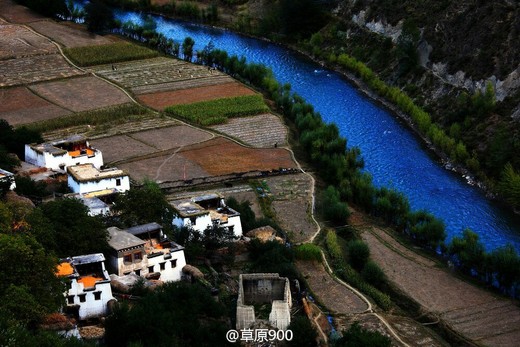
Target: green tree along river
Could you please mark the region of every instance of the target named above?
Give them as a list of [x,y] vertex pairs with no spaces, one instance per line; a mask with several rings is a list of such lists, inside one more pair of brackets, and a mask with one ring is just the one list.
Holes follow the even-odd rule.
[[[402,192],[409,198],[412,209],[429,211],[445,222],[448,242],[455,236],[460,236],[465,228],[470,228],[476,232],[488,251],[510,243],[520,252],[520,217],[500,209],[498,205],[488,200],[482,191],[468,184],[460,175],[445,169],[441,163],[427,151],[421,141],[393,116],[360,93],[341,75],[328,70],[298,54],[278,45],[247,37],[228,31],[177,20],[154,16],[158,32],[180,44],[189,36],[195,41],[193,52],[202,51],[210,42],[215,48],[227,51],[229,55],[244,56],[248,62],[261,63],[270,68],[280,83],[289,83],[294,91],[300,95],[320,112],[324,121],[334,123],[338,126],[341,135],[348,139],[348,146],[357,146],[361,149],[366,171],[370,173],[376,186],[387,186]],[[115,10],[116,18],[123,23],[129,21],[141,25],[145,22],[142,14],[129,11]]]

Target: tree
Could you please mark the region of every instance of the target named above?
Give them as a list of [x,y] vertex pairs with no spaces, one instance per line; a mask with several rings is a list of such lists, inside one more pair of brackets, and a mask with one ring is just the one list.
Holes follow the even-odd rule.
[[117,197],[112,210],[118,215],[117,218],[124,227],[131,227],[137,225],[144,224],[152,222],[156,222],[162,225],[166,232],[171,231],[174,212],[173,208],[166,199],[158,184],[146,179],[141,187],[136,187]]
[[379,288],[384,284],[386,280],[386,276],[382,269],[373,261],[369,260],[365,264],[361,273],[364,279],[369,283]]
[[193,49],[195,42],[192,38],[188,36],[188,37],[185,38],[182,44],[182,51],[184,56],[184,60],[189,61],[193,60],[192,59],[193,53]]
[[514,248],[511,244],[493,250],[490,256],[490,262],[491,268],[501,288],[508,292],[512,291],[512,286],[520,281],[520,259]]
[[410,213],[408,231],[410,232],[411,236],[416,242],[425,247],[435,250],[439,247],[446,237],[445,227],[443,222],[424,210],[420,210],[412,213]]
[[[229,328],[223,321],[223,315],[227,310],[222,304],[214,300],[207,289],[197,284],[191,285],[184,282],[167,283],[145,296],[142,300],[137,302],[130,308],[125,305],[118,308],[106,321],[106,331],[105,340],[108,346],[126,346],[146,341],[146,345],[153,346],[219,346],[226,345],[226,332]],[[154,324],[142,324],[153,320]]]
[[361,240],[353,240],[348,243],[348,251],[350,263],[351,263],[353,268],[357,270],[361,270],[367,262],[370,255],[370,251],[367,244]]
[[[88,216],[88,208],[77,199],[69,198],[44,203],[40,207],[46,219],[47,218],[54,231],[54,242],[56,248],[48,251],[54,251],[58,257],[64,257],[82,255],[86,254],[104,252],[108,250],[107,233],[100,217]],[[42,240],[42,243],[52,244],[52,240]]]
[[506,201],[514,208],[520,208],[520,174],[515,171],[509,162],[504,168],[500,181],[498,185],[498,191],[504,196]]
[[114,15],[112,9],[104,4],[101,0],[93,0],[88,3],[84,6],[85,16],[85,21],[87,25],[88,30],[92,32],[99,32],[104,31],[111,28],[114,24]]
[[363,347],[367,346],[374,347],[391,347],[391,340],[387,337],[383,335],[376,331],[370,331],[365,329],[360,326],[358,322],[353,323],[347,332],[343,332],[343,337],[336,342],[336,346],[341,347],[345,346],[352,347]]
[[400,75],[405,75],[409,72],[417,67],[419,62],[419,58],[417,48],[419,42],[420,36],[420,32],[417,26],[413,20],[409,19],[404,21],[402,30],[401,34],[398,38],[397,43],[397,54],[399,59],[399,63],[400,67],[399,72]]
[[350,212],[347,203],[341,201],[339,191],[333,186],[328,186],[326,190],[322,193],[322,208],[324,215],[327,220],[331,220],[335,224],[340,225],[344,225],[350,215]]
[[293,335],[293,339],[287,343],[288,346],[303,347],[314,347],[318,346],[317,341],[318,334],[306,316],[297,316],[292,319],[290,325],[289,323],[288,329],[292,331]]
[[455,262],[464,272],[469,273],[473,270],[478,272],[482,272],[486,258],[485,250],[483,245],[479,240],[478,234],[477,234],[469,229],[464,229],[462,238],[457,236],[453,238],[448,248],[448,254],[454,258]]

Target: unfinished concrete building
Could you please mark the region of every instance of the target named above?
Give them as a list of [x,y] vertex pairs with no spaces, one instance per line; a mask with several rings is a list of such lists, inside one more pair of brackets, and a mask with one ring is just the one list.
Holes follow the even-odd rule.
[[260,307],[266,304],[270,304],[271,308],[268,319],[268,323],[272,326],[282,330],[286,330],[290,322],[290,310],[292,303],[289,278],[281,277],[276,273],[262,273],[258,274],[241,274],[239,278],[239,289],[237,307],[236,326],[237,330],[247,329],[262,319],[255,314],[255,306]]

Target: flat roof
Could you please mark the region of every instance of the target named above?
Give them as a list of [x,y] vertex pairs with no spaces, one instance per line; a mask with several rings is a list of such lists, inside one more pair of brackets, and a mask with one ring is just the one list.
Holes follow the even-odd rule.
[[129,248],[136,248],[142,246],[144,246],[146,242],[133,235],[129,233],[125,230],[122,230],[116,227],[110,227],[107,229],[109,233],[109,238],[108,242],[111,247],[117,251]]
[[95,254],[83,255],[79,256],[75,256],[71,258],[72,260],[72,265],[79,265],[92,263],[101,262],[105,261],[105,256],[101,253],[97,253]]
[[192,201],[196,203],[198,203],[204,201],[218,199],[222,199],[222,196],[216,193],[208,193],[210,194],[201,195],[193,197],[191,200]]
[[4,170],[0,168],[0,177],[10,176],[14,176],[14,174],[6,170]]
[[196,203],[190,200],[179,200],[171,202],[172,205],[182,217],[188,217],[204,215],[209,213],[209,211],[208,211]]
[[161,225],[155,222],[151,222],[153,223],[149,223],[132,227],[129,228],[125,230],[127,232],[133,235],[138,235],[149,232],[162,229]]
[[119,177],[128,176],[124,171],[116,168],[111,168],[103,170],[99,170],[92,165],[94,164],[89,163],[83,164],[71,166],[67,166],[67,172],[72,176],[75,181],[79,182],[98,181],[102,179],[115,178]]
[[58,146],[69,144],[79,143],[83,143],[88,140],[82,135],[73,135],[66,138],[50,142],[47,142],[39,144],[30,144],[29,146],[34,150],[40,153],[45,153],[43,152],[49,153],[55,156],[60,155],[66,154],[68,152]]

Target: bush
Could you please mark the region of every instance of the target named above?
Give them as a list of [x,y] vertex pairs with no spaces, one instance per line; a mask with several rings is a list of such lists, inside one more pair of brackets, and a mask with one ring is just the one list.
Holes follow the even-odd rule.
[[370,253],[369,247],[366,243],[361,240],[354,240],[349,242],[348,247],[349,260],[352,265],[356,270],[360,270],[364,267],[368,260]]
[[361,273],[362,277],[369,283],[379,288],[386,282],[386,276],[383,271],[379,266],[379,265],[374,262],[370,260],[366,262]]
[[322,259],[321,250],[317,245],[307,243],[296,247],[295,252],[295,256],[297,259],[306,260],[316,261],[321,262]]

